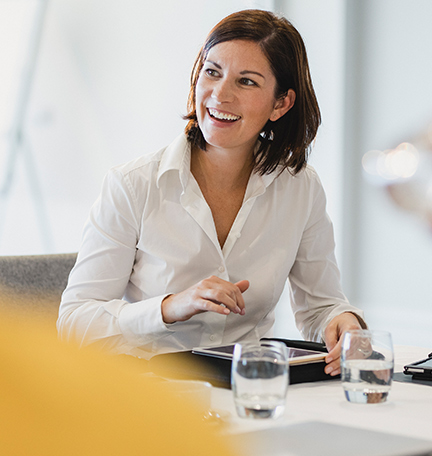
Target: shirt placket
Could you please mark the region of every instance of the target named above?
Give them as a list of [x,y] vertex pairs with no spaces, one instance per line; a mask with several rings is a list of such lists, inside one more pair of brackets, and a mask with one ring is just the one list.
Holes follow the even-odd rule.
[[[245,200],[234,222],[223,248],[220,247],[215,226],[210,208],[203,197],[198,185],[194,179],[189,179],[188,183],[181,196],[181,203],[186,211],[190,214],[210,239],[217,250],[220,261],[215,267],[214,275],[226,281],[230,281],[229,273],[226,262],[229,255],[236,242],[241,236],[241,232],[255,201],[258,196],[264,193],[265,189],[261,179],[257,176],[252,176],[245,194]],[[223,337],[227,316],[222,315],[211,312],[207,312],[205,320],[206,325],[201,337],[200,346],[213,346],[222,344]]]
[[[201,228],[212,243],[218,253],[219,263],[215,264],[214,275],[219,277],[225,280],[229,280],[228,272],[223,254],[218,241],[215,226],[210,208],[203,197],[197,183],[194,179],[190,178],[185,187],[180,200],[183,207]],[[221,345],[226,321],[226,316],[209,312],[205,316],[205,326],[201,337],[200,346]]]

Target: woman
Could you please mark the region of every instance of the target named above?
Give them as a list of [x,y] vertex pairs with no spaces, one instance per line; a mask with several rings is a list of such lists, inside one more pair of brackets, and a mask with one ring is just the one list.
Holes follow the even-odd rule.
[[342,293],[335,258],[332,226],[326,214],[324,193],[315,171],[306,165],[309,147],[315,136],[320,122],[320,114],[311,81],[304,44],[296,29],[285,19],[261,10],[247,10],[230,15],[214,27],[199,54],[192,73],[187,130],[169,146],[156,153],[115,168],[106,177],[101,195],[92,210],[76,265],[72,272],[61,303],[58,327],[64,339],[77,339],[83,344],[98,343],[111,350],[147,358],[157,353],[190,349],[197,346],[211,346],[271,336],[275,307],[288,278],[291,284],[293,309],[297,325],[306,339],[325,341],[329,350],[326,371],[334,375],[339,373],[340,338],[343,331],[364,327],[361,311],[351,306]]

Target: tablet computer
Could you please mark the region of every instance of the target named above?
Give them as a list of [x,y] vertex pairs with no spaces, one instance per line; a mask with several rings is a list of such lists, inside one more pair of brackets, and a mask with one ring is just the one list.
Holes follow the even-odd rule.
[[[296,348],[287,347],[289,351],[289,365],[304,364],[323,361],[328,353],[313,350]],[[210,347],[202,347],[194,348],[191,352],[195,354],[209,356],[226,359],[232,359],[234,350],[234,344],[229,344],[229,345]]]
[[423,379],[432,380],[432,352],[428,358],[423,360],[412,363],[404,366],[404,374],[413,376],[413,379]]

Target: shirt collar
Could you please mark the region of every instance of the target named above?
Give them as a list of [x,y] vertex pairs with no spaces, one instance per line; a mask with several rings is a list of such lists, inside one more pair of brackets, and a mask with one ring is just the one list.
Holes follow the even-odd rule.
[[266,174],[262,176],[256,173],[253,173],[250,178],[246,191],[245,197],[245,201],[251,198],[257,197],[265,193],[267,188],[274,180],[277,176],[277,173],[273,172],[270,174]]
[[184,134],[181,134],[167,147],[162,155],[158,171],[156,183],[159,188],[161,177],[169,171],[176,171],[179,173],[179,177],[183,187],[185,187],[189,178],[190,174],[191,147]]
[[[188,142],[185,134],[180,134],[165,150],[160,161],[157,179],[157,186],[159,187],[161,177],[166,173],[173,170],[178,171],[180,180],[184,189],[186,186],[190,176],[191,148],[190,143]],[[259,193],[264,193],[266,188],[271,184],[280,172],[279,166],[276,170],[269,174],[266,174],[262,176],[255,173],[252,174],[251,179],[252,188],[254,194]]]

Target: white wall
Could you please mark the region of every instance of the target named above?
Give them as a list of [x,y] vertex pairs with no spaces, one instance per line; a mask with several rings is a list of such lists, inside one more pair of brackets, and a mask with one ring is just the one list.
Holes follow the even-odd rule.
[[[346,153],[350,155],[349,164],[360,172],[360,162],[363,154],[372,149],[382,150],[394,147],[403,141],[409,140],[432,120],[432,29],[430,25],[432,16],[432,1],[422,0],[413,2],[402,0],[359,1],[360,9],[356,11],[360,22],[356,37],[361,63],[357,69],[359,73],[355,84],[350,90],[357,90],[357,104],[348,108],[347,115],[356,118],[357,133],[354,142],[347,141]],[[398,343],[416,343],[431,347],[432,341],[430,326],[432,319],[432,233],[417,219],[393,205],[381,188],[373,187],[363,179],[357,179],[357,188],[350,190],[357,194],[357,204],[355,218],[357,226],[350,242],[356,245],[355,253],[350,260],[356,279],[351,299],[365,310],[372,327],[389,327]]]

